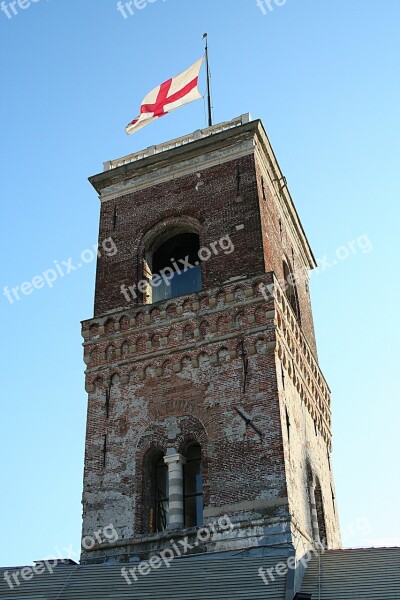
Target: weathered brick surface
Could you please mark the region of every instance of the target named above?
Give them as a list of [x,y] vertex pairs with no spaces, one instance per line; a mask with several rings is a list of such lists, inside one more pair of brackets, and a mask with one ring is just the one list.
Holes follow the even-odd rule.
[[260,210],[264,243],[264,251],[267,271],[272,271],[283,286],[284,282],[283,263],[284,258],[292,269],[296,276],[296,286],[298,295],[302,330],[314,354],[317,353],[309,287],[309,267],[302,251],[300,241],[294,230],[289,213],[283,202],[278,188],[284,182],[276,183],[267,187],[266,183],[268,170],[265,154],[261,154],[256,162],[258,186],[260,191]]
[[[182,452],[189,441],[198,441],[202,445],[204,460],[204,510],[260,499],[285,499],[287,495],[278,397],[275,373],[273,301],[268,305],[258,290],[258,281],[254,279],[216,289],[137,310],[133,309],[114,315],[112,324],[107,318],[105,329],[110,333],[99,336],[97,332],[103,320],[85,322],[85,355],[88,363],[87,386],[89,393],[89,406],[85,470],[84,515],[85,533],[108,520],[119,529],[121,537],[128,538],[148,532],[149,507],[141,504],[143,480],[142,467],[146,454],[153,448],[166,450],[168,443],[168,427],[171,416],[176,419],[180,432],[173,444]],[[236,406],[250,415],[264,435],[262,440],[235,411]],[[243,364],[241,340],[245,336],[244,348],[249,361],[246,392],[243,394]],[[167,348],[149,346],[156,332],[157,338],[168,339]],[[130,329],[115,331],[115,325],[123,319],[136,323]],[[110,389],[109,417],[106,419],[106,392]],[[103,449],[105,435],[107,435],[107,451],[105,467]],[[127,344],[130,349],[129,356],[123,356],[122,347]],[[190,336],[183,336],[189,324]],[[215,300],[215,306],[210,307],[210,301]],[[271,275],[262,280],[272,281]]]
[[[86,386],[89,396],[83,501],[83,535],[112,523],[120,536],[119,546],[112,551],[116,555],[155,551],[168,542],[168,534],[150,535],[150,494],[145,464],[154,449],[166,450],[171,445],[181,454],[192,441],[202,446],[204,473],[204,522],[227,512],[237,526],[231,540],[223,542],[221,549],[242,547],[254,544],[283,543],[307,546],[312,538],[307,476],[309,469],[321,482],[329,546],[339,545],[338,520],[332,500],[333,481],[328,459],[331,443],[329,390],[318,366],[306,274],[299,284],[301,328],[276,280],[282,280],[282,258],[307,271],[313,260],[290,200],[275,189],[276,170],[261,130],[253,125],[232,136],[231,146],[243,145],[243,155],[230,160],[229,134],[223,134],[224,147],[220,149],[217,135],[204,156],[191,151],[194,171],[153,185],[141,183],[134,192],[123,187],[143,174],[130,167],[112,176],[113,191],[101,204],[100,242],[111,235],[119,250],[113,258],[101,257],[98,262],[94,318],[82,323],[86,369]],[[222,252],[202,265],[203,292],[151,305],[143,305],[139,299],[128,305],[119,291],[121,284],[130,285],[142,277],[143,258],[150,232],[157,231],[188,218],[199,230],[201,246],[206,246],[229,233],[236,249],[229,256]],[[276,282],[276,297],[264,298],[259,287]],[[218,150],[218,162],[201,170],[201,163]],[[107,175],[103,175],[97,188],[102,194],[107,191]],[[103,550],[97,547],[89,556],[100,559]],[[216,550],[220,542],[212,541],[205,549]],[[167,167],[165,159],[154,177]],[[249,367],[245,378],[243,366],[246,359]],[[238,410],[252,421],[247,424]]]
[[[312,533],[308,487],[310,470],[321,486],[327,543],[331,547],[340,547],[341,542],[330,457],[331,453],[330,393],[322,374],[307,342],[301,333],[290,307],[283,294],[278,293],[275,305],[276,317],[276,364],[277,380],[281,411],[281,425],[285,455],[285,460],[290,511],[296,522],[300,524],[303,531]],[[296,537],[306,550],[302,536],[297,532]]]
[[[264,268],[257,184],[253,157],[247,156],[232,162],[201,171],[201,179],[196,173],[111,200],[102,204],[100,222],[100,241],[112,237],[119,251],[111,258],[104,255],[98,260],[95,302],[95,314],[98,315],[121,306],[126,302],[121,294],[120,288],[122,284],[129,286],[143,278],[143,262],[144,250],[142,241],[147,232],[158,226],[162,229],[173,225],[177,217],[191,219],[199,231],[201,247],[208,246],[226,235],[230,235],[233,243],[241,250],[227,255],[222,252],[202,265],[203,288],[215,286],[232,277],[245,276],[262,272]],[[237,168],[241,171],[240,191],[243,201],[237,202]],[[117,227],[113,228],[115,210],[117,217]],[[244,229],[237,231],[236,225],[244,225]],[[196,190],[199,180],[203,185]]]

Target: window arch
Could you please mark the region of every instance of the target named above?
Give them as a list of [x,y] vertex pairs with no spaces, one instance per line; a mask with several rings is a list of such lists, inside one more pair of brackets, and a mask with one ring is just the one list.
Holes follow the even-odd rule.
[[289,266],[288,262],[285,260],[283,260],[283,269],[285,292],[292,309],[296,316],[299,322],[301,321],[300,308],[297,289],[295,275]]
[[187,450],[185,455],[186,461],[183,471],[184,475],[184,505],[185,527],[203,526],[203,492],[202,469],[202,454],[200,444],[191,444]]
[[[143,466],[143,486],[142,490],[143,532],[161,532],[166,530],[170,527],[201,527],[203,523],[203,492],[202,469],[202,451],[199,443],[191,443],[183,454],[167,454],[159,448],[152,448],[145,456]],[[173,505],[170,511],[170,484],[173,485],[172,498],[179,496],[182,502],[178,519]],[[176,481],[177,473],[176,465],[181,464],[183,480],[179,486]]]
[[143,271],[144,277],[148,282],[147,291],[144,295],[146,304],[153,303],[175,297],[200,291],[202,289],[201,268],[199,260],[200,240],[198,231],[191,224],[184,223],[171,226],[157,235],[147,249],[144,258],[144,267]]

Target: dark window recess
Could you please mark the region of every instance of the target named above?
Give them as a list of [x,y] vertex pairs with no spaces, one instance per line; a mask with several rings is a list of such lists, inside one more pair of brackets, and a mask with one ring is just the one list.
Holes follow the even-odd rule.
[[266,193],[265,188],[264,177],[261,177],[262,190],[263,198],[264,202],[266,199]]
[[285,375],[284,371],[283,364],[281,364],[281,372],[282,384],[284,391],[285,389]]
[[290,443],[290,429],[291,425],[288,411],[286,407],[285,408],[286,420],[287,430],[288,440]]
[[114,207],[113,218],[113,229],[115,230],[117,223],[117,211],[116,207]]
[[[199,235],[191,233],[184,233],[171,238],[159,247],[153,254],[152,267],[152,272],[153,278],[161,273],[165,269],[172,269],[174,272],[172,279],[167,283],[163,280],[161,282],[157,281],[152,290],[152,303],[179,296],[196,292],[202,289],[201,267],[198,255],[200,248]],[[190,263],[191,267],[185,269],[185,264],[178,261],[185,260]],[[171,273],[169,270],[165,273]]]
[[189,449],[186,455],[186,463],[184,466],[184,501],[185,523],[185,527],[203,526],[203,516],[202,473],[201,450],[200,445],[192,445]]
[[296,286],[295,277],[285,260],[283,263],[283,268],[284,280],[286,291],[286,295],[291,306],[299,322],[301,322],[300,308],[299,303],[298,295]]
[[169,489],[168,468],[164,461],[164,457],[163,455],[154,461],[154,483],[155,487],[154,494],[155,503],[154,510],[154,530],[158,532],[166,530],[168,526],[169,518]]

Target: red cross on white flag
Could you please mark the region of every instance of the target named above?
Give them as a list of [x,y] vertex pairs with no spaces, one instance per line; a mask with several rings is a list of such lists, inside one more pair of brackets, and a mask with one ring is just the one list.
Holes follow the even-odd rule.
[[140,110],[140,116],[127,125],[126,130],[127,134],[132,134],[153,121],[186,104],[199,99],[202,97],[198,87],[198,79],[204,56],[192,66],[177,76],[170,79],[154,89],[146,96],[142,102]]

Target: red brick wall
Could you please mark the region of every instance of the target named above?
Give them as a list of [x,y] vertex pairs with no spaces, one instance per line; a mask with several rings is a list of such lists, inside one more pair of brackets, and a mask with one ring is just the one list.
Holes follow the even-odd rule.
[[260,196],[260,207],[266,266],[266,271],[273,271],[281,285],[284,281],[283,264],[284,257],[292,270],[296,275],[296,287],[298,295],[302,330],[315,356],[317,353],[310,295],[308,285],[308,274],[309,267],[301,256],[297,239],[292,240],[289,232],[292,226],[286,213],[282,208],[282,204],[275,193],[271,192],[271,187],[267,185],[267,180],[264,176],[264,186],[262,173],[259,162],[257,165],[257,177]]
[[[199,224],[201,247],[206,246],[226,235],[230,235],[233,243],[238,250],[228,255],[222,252],[202,265],[203,288],[217,285],[233,277],[265,272],[261,234],[257,181],[255,174],[254,157],[249,156],[202,171],[200,179],[194,174],[161,184],[102,203],[100,222],[100,244],[111,235],[118,249],[114,257],[104,255],[98,259],[95,300],[95,316],[127,304],[120,290],[122,284],[129,286],[141,279],[143,253],[141,247],[142,238],[150,230],[170,218],[189,217]],[[242,201],[237,203],[237,170],[238,166],[240,170],[240,194]],[[244,229],[237,231],[234,227],[244,223]],[[115,209],[117,226],[113,229]],[[204,184],[195,189],[199,181]]]
[[[310,443],[310,455],[325,489],[332,480],[326,457],[330,447],[329,391],[318,368],[310,298],[305,274],[297,280],[302,333],[286,300],[264,299],[258,284],[273,284],[273,273],[282,282],[284,256],[296,271],[307,264],[289,216],[265,180],[263,198],[262,177],[266,167],[250,155],[101,203],[100,244],[111,236],[119,251],[112,257],[104,255],[98,259],[94,318],[83,323],[85,361],[87,365],[86,382],[89,398],[84,487],[84,536],[100,525],[114,524],[121,539],[129,540],[149,532],[150,496],[143,467],[151,449],[166,450],[169,445],[183,454],[189,442],[201,443],[204,465],[204,506],[206,516],[236,506],[228,513],[236,522],[254,519],[279,530],[279,522],[289,519],[289,504],[303,531],[309,531],[303,446]],[[221,251],[202,264],[203,292],[155,304],[143,306],[140,298],[128,304],[121,292],[122,284],[128,287],[142,279],[143,259],[148,233],[181,219],[189,219],[198,227],[201,246],[205,247],[229,234],[236,249],[230,255]],[[299,435],[288,441],[284,413],[287,408]],[[281,365],[292,382],[285,392],[280,387]],[[179,431],[173,440],[168,436],[169,418],[175,418]],[[333,540],[337,519],[328,505],[327,511]],[[242,342],[249,364],[244,390]],[[108,419],[105,406],[107,389],[111,393]],[[236,409],[243,411],[252,420],[247,425]],[[307,434],[311,422],[317,442]],[[105,435],[107,439],[106,463],[103,452]],[[244,279],[235,283],[228,280],[240,276]],[[307,426],[301,415],[307,411]]]
[[[85,468],[84,510],[86,530],[90,530],[90,523],[111,521],[124,537],[136,536],[149,531],[147,502],[143,495],[143,465],[146,454],[153,448],[164,450],[170,442],[182,453],[190,440],[202,445],[204,464],[204,507],[208,508],[259,500],[286,499],[287,493],[280,411],[275,368],[273,302],[266,303],[254,279],[165,302],[154,307],[118,313],[111,322],[105,319],[88,321],[83,324],[85,340],[85,358],[88,363],[87,384],[89,399]],[[168,440],[167,423],[170,416],[176,417],[180,431],[173,443]],[[245,393],[243,391],[243,361],[241,354],[241,339],[249,362]],[[236,411],[236,407],[244,411],[262,434],[261,438]],[[136,324],[123,332],[118,324],[125,317]],[[105,401],[111,379],[110,414],[107,420]],[[281,509],[272,507],[265,511],[266,518],[279,515]],[[106,467],[103,466],[103,445],[105,434],[107,438]],[[107,359],[107,350],[112,343],[115,349],[114,360]],[[189,323],[192,335],[184,341],[183,332]],[[130,349],[129,356],[124,358],[121,349],[126,342]],[[155,331],[157,335],[157,347],[148,347]],[[272,283],[272,275],[265,275],[263,281]],[[142,336],[144,344],[139,348],[138,341]],[[165,345],[159,345],[159,339],[166,340]],[[108,333],[103,328],[106,321]]]

